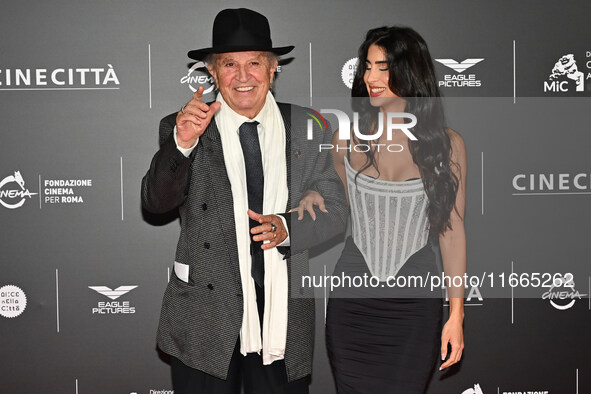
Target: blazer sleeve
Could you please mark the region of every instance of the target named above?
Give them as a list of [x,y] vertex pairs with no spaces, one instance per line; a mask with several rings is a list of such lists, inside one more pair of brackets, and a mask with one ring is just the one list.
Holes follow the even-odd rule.
[[312,140],[306,140],[301,146],[303,156],[307,162],[305,172],[306,176],[301,186],[299,195],[292,199],[292,206],[297,207],[302,196],[308,190],[316,190],[324,199],[327,213],[321,212],[315,205],[316,221],[312,220],[309,214],[305,212],[303,220],[299,221],[297,211],[286,215],[286,220],[290,228],[291,254],[313,247],[338,235],[345,232],[349,210],[346,198],[344,187],[334,168],[331,151],[325,148],[319,152],[319,144],[331,144],[332,132],[329,123],[328,130],[314,130],[314,136]]
[[141,199],[143,208],[152,213],[161,214],[174,210],[184,203],[186,199],[190,176],[190,169],[196,148],[187,159],[177,148],[173,136],[173,131],[176,121],[176,112],[163,118],[160,123],[159,132],[159,140],[160,148],[153,157],[149,170],[142,180]]

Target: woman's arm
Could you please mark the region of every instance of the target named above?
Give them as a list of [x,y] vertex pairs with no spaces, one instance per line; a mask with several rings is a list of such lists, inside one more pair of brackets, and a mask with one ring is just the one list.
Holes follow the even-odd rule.
[[[451,162],[452,170],[458,179],[458,189],[454,208],[451,213],[450,218],[451,229],[447,229],[439,238],[445,276],[450,278],[459,277],[463,278],[466,271],[466,241],[464,223],[466,170],[466,154],[464,142],[461,136],[452,130],[448,130],[451,142],[452,149]],[[461,285],[454,287],[452,283],[447,283],[449,302],[449,318],[442,330],[441,345],[442,361],[448,354],[448,344],[451,345],[451,352],[447,361],[441,365],[440,371],[460,361],[464,347],[463,330],[464,308],[464,283],[462,278]]]

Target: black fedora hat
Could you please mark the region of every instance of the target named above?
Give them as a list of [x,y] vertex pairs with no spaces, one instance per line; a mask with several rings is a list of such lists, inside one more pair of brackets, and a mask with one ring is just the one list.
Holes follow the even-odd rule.
[[255,11],[244,8],[237,9],[225,9],[219,12],[213,23],[212,47],[189,51],[188,56],[193,59],[198,60],[203,60],[208,54],[229,52],[252,51],[265,51],[272,52],[278,55],[286,54],[292,50],[294,46],[277,47],[273,48],[270,33],[269,23],[266,17]]

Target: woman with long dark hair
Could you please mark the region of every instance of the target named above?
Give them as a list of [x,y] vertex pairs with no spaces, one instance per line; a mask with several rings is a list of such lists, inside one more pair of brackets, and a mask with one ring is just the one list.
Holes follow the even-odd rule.
[[[464,225],[466,158],[463,139],[458,133],[446,127],[432,60],[425,42],[413,29],[402,27],[381,27],[369,31],[359,50],[359,61],[353,84],[353,108],[358,113],[357,134],[352,131],[350,139],[339,139],[339,131],[335,132],[333,139],[335,167],[347,190],[351,211],[352,235],[347,242],[333,274],[342,278],[370,277],[377,278],[370,287],[344,286],[333,290],[327,308],[326,334],[328,353],[339,393],[424,393],[438,360],[444,360],[439,369],[444,369],[459,361],[463,350],[464,289],[460,279],[465,272],[466,248]],[[455,283],[446,283],[449,295],[449,319],[442,325],[443,300],[440,287],[431,292],[430,283],[413,282],[411,278],[441,276],[441,268],[446,276],[457,279]],[[415,115],[416,125],[407,126],[415,140],[399,130],[388,139],[386,125],[408,123],[414,119],[407,114]],[[300,205],[300,215],[313,204],[318,205],[319,196],[311,194]],[[438,266],[440,250],[443,267]]]

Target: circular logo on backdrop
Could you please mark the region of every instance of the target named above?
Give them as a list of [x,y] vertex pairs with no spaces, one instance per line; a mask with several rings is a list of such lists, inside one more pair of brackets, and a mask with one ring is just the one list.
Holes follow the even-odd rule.
[[206,71],[207,66],[203,61],[198,61],[189,69],[187,75],[183,76],[179,81],[183,84],[187,84],[192,92],[196,92],[200,85],[204,87],[203,95],[207,94],[211,92],[215,89],[215,81],[211,75]]
[[25,202],[27,198],[31,198],[33,195],[37,195],[37,193],[31,193],[25,186],[25,182],[19,171],[15,171],[13,175],[9,175],[0,181],[0,204],[9,209],[15,209],[21,207]]
[[350,89],[352,89],[353,82],[358,62],[358,58],[356,57],[347,61],[344,65],[341,71],[342,80],[345,85]]
[[6,285],[0,288],[0,315],[7,318],[13,318],[18,316],[23,313],[26,307],[27,303],[26,296],[22,289],[16,286],[12,285]]
[[575,303],[577,299],[579,300],[588,294],[582,294],[577,290],[575,288],[574,278],[572,274],[565,274],[562,278],[558,277],[553,279],[553,286],[548,291],[543,294],[543,299],[549,299],[551,305],[558,310],[566,310],[571,308]]

